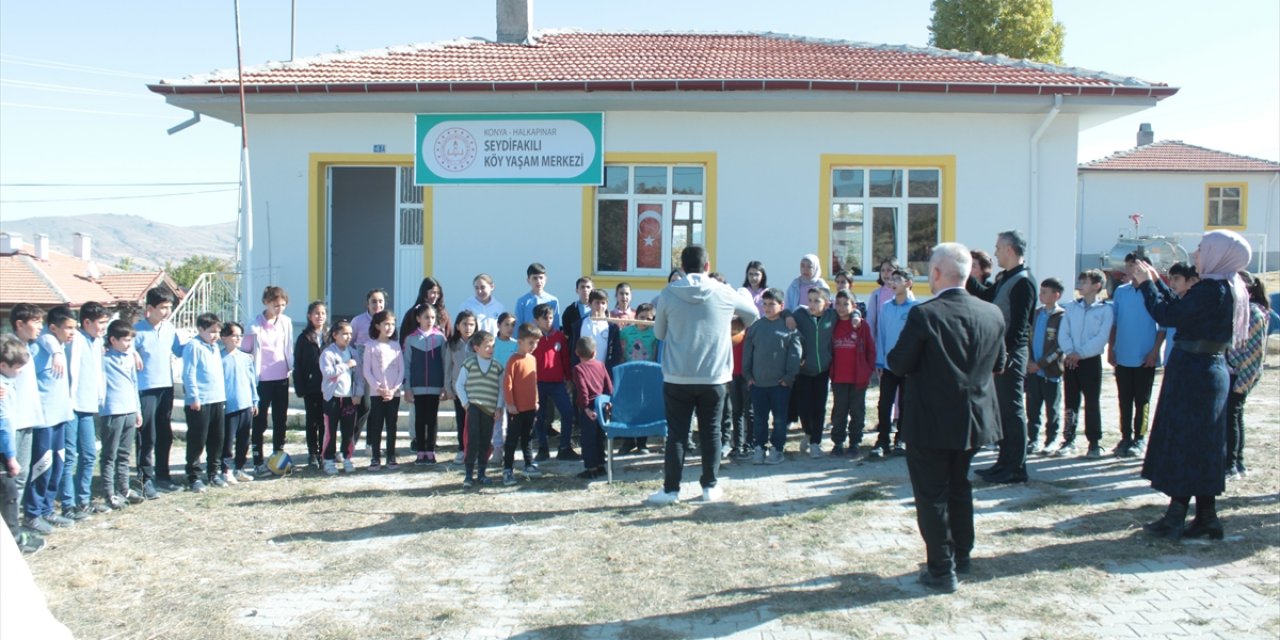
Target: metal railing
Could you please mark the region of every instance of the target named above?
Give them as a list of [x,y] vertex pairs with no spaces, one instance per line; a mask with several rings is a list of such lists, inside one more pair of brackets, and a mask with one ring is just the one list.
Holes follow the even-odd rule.
[[208,272],[200,275],[171,315],[171,320],[179,330],[196,330],[196,317],[207,312],[215,313],[222,321],[233,320],[239,322],[244,315],[240,300],[240,274],[230,272],[222,273]]

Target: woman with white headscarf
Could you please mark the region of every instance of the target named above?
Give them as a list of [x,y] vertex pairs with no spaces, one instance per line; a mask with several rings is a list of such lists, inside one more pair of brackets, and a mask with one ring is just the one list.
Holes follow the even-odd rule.
[[819,259],[815,254],[805,254],[800,263],[800,275],[791,282],[785,293],[785,309],[791,311],[808,304],[808,293],[810,289],[819,289],[825,292],[824,296],[830,298],[831,294],[829,285],[821,276],[821,269]]
[[[1166,368],[1141,475],[1156,489],[1172,497],[1164,517],[1143,527],[1148,533],[1166,538],[1197,537],[1223,538],[1223,529],[1216,512],[1216,497],[1225,490],[1225,442],[1228,418],[1226,407],[1230,381],[1224,353],[1243,342],[1248,336],[1249,300],[1243,283],[1237,273],[1247,267],[1252,252],[1246,240],[1236,232],[1219,230],[1206,233],[1193,256],[1201,279],[1181,299],[1161,280],[1152,266],[1141,263],[1132,278],[1144,298],[1147,310],[1160,326],[1177,327],[1176,340]],[[1184,522],[1192,495],[1196,498],[1195,519],[1184,530]]]

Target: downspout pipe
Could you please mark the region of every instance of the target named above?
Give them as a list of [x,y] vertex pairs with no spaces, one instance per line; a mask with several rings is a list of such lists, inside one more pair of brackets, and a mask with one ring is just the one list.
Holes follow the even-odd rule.
[[1029,158],[1030,173],[1027,239],[1028,243],[1027,254],[1039,260],[1038,244],[1039,192],[1039,141],[1060,111],[1063,103],[1063,94],[1055,94],[1052,107],[1046,114],[1030,139]]

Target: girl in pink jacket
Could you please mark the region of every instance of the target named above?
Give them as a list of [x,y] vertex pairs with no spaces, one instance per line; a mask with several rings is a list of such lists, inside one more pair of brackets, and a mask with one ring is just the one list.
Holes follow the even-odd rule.
[[[404,379],[404,365],[402,351],[396,338],[396,318],[394,312],[383,310],[373,315],[369,327],[370,342],[365,347],[362,368],[371,403],[367,427],[367,436],[371,454],[368,471],[393,470],[398,469],[395,450],[400,388]],[[382,464],[381,438],[384,423],[386,431],[386,465]]]

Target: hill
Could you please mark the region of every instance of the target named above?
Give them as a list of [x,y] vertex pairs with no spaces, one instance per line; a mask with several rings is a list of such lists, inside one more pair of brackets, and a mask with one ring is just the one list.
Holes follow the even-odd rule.
[[234,258],[236,241],[236,226],[233,222],[200,226],[179,226],[153,221],[139,216],[122,214],[90,214],[81,216],[45,217],[0,221],[0,231],[21,233],[24,242],[32,243],[36,233],[48,234],[52,250],[70,254],[73,248],[73,235],[78,232],[92,236],[92,259],[99,264],[113,266],[128,256],[136,266],[145,268],[162,267],[167,260],[177,264],[191,255],[206,255],[230,260]]

